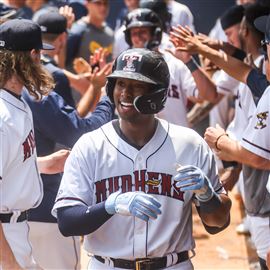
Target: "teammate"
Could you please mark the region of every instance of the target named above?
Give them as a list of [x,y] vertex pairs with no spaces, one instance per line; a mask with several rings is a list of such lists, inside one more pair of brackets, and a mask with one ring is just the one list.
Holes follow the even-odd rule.
[[[225,193],[217,176],[213,155],[207,145],[199,135],[190,129],[174,125],[155,117],[156,113],[163,109],[166,100],[169,83],[169,71],[166,62],[159,53],[145,49],[130,49],[119,55],[114,64],[112,74],[108,77],[106,89],[108,95],[115,105],[120,119],[111,122],[94,131],[82,136],[74,146],[66,164],[53,212],[57,217],[60,230],[65,235],[85,235],[85,249],[93,255],[88,269],[193,269],[188,253],[195,247],[192,231],[192,215],[191,208],[192,202],[196,202],[198,212],[207,231],[215,234],[229,225],[229,213],[231,202]],[[175,168],[175,163],[178,163],[178,173]]]
[[[137,48],[143,48],[145,47],[152,50],[159,51],[163,56],[168,64],[170,75],[170,85],[168,91],[168,99],[165,108],[157,115],[161,118],[178,125],[187,126],[186,106],[188,98],[193,101],[198,101],[199,99],[198,88],[215,88],[214,84],[209,79],[209,78],[202,73],[198,65],[195,65],[189,55],[185,60],[188,66],[168,52],[163,50],[160,46],[163,34],[159,18],[154,12],[149,9],[136,9],[129,13],[126,20],[125,38],[130,47]],[[190,71],[187,66],[191,68]]]
[[[243,167],[245,207],[250,224],[250,229],[252,237],[260,262],[261,268],[266,270],[266,256],[269,249],[270,237],[269,225],[270,205],[270,196],[266,189],[266,185],[269,177],[270,161],[259,155],[246,149],[238,142],[228,137],[223,129],[210,127],[206,130],[205,137],[206,141],[212,148],[216,150],[220,159],[230,161],[234,160],[242,163]],[[208,58],[234,78],[248,85],[254,98],[260,98],[269,85],[270,73],[270,69],[269,62],[267,58],[269,54],[269,45],[265,45],[265,50],[267,50],[266,59],[266,76],[257,69],[245,64],[223,52],[216,51],[204,45],[186,29],[180,27],[179,33],[182,39],[185,44],[182,49],[186,49],[190,52],[198,52]],[[261,129],[267,120],[267,113],[259,115],[257,124],[254,128]],[[254,23],[257,28],[262,30],[266,28],[266,23],[262,26],[257,26],[256,21],[261,18],[257,18]],[[269,36],[269,27],[266,32],[265,44],[268,44]],[[253,134],[250,130],[243,131],[243,140],[247,134]],[[264,141],[260,138],[256,145]]]
[[0,179],[1,184],[0,189],[0,220],[2,224],[5,239],[10,247],[18,264],[23,268],[32,269],[36,269],[37,265],[32,256],[32,252],[28,237],[27,210],[38,206],[41,201],[43,193],[41,180],[37,167],[36,151],[32,115],[30,109],[21,96],[24,86],[29,92],[29,93],[37,98],[46,93],[52,88],[53,82],[51,77],[42,67],[40,63],[40,49],[52,49],[54,48],[46,44],[42,44],[40,27],[29,20],[21,19],[15,19],[6,22],[0,25],[0,71],[1,75],[0,80],[0,130],[1,134]]

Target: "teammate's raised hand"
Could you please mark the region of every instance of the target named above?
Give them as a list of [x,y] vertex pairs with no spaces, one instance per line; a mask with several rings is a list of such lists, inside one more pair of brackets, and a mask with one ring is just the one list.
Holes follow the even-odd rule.
[[175,181],[177,181],[176,186],[178,189],[179,187],[181,191],[193,191],[196,195],[197,199],[204,202],[209,200],[213,197],[214,191],[212,186],[206,175],[203,173],[201,169],[195,166],[191,165],[187,165],[185,166],[181,166],[181,167],[177,169],[177,174],[174,178]]
[[175,46],[177,50],[187,52],[191,54],[195,54],[200,52],[200,48],[203,44],[202,43],[199,39],[192,31],[188,26],[184,27],[180,25],[176,26],[178,27],[173,26],[171,31],[170,34],[170,39],[173,43]]
[[153,196],[146,194],[142,192],[132,192],[122,193],[119,191],[114,193],[109,196],[105,203],[105,209],[109,214],[113,214],[117,213],[121,215],[134,216],[143,220],[147,222],[150,218],[155,220],[161,213],[160,209],[161,205]]

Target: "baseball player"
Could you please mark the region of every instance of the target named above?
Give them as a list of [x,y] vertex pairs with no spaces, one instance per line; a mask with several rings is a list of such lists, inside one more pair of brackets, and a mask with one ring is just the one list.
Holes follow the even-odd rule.
[[[188,98],[194,101],[198,101],[198,88],[215,87],[206,76],[202,73],[197,65],[186,65],[168,52],[163,50],[159,47],[163,33],[160,24],[160,19],[154,12],[149,9],[136,9],[129,13],[125,22],[126,27],[125,34],[125,38],[130,47],[137,48],[143,48],[145,47],[152,50],[157,50],[162,53],[163,56],[168,65],[170,73],[170,84],[168,92],[168,99],[165,108],[157,114],[159,117],[172,123],[184,126],[188,126],[186,112],[186,107]],[[189,56],[187,63],[191,61]],[[192,68],[189,71],[188,67]]]
[[[217,150],[217,155],[223,160],[242,162],[243,166],[244,188],[244,198],[245,208],[247,212],[250,223],[250,229],[259,258],[262,269],[266,269],[266,254],[269,247],[269,230],[270,196],[266,188],[269,175],[270,163],[269,161],[249,151],[243,147],[236,141],[229,138],[226,134],[223,129],[209,127],[205,134],[205,138],[211,147]],[[266,64],[266,76],[259,71],[222,52],[215,51],[200,44],[197,39],[188,33],[188,31],[182,28],[180,32],[183,39],[194,52],[195,46],[205,56],[222,68],[229,74],[238,80],[248,85],[255,99],[260,98],[269,84],[269,64],[267,59]],[[258,128],[265,125],[265,121],[267,117],[263,114],[258,116],[262,117],[258,123]],[[256,29],[266,29],[266,23],[261,26]],[[269,40],[269,30],[267,30],[266,41]],[[242,133],[244,134],[252,132],[249,130]],[[255,19],[255,27],[256,22],[259,18]]]
[[46,93],[53,87],[52,78],[40,65],[40,49],[52,49],[54,48],[46,44],[42,44],[40,27],[29,20],[21,19],[15,19],[6,22],[0,25],[0,108],[1,155],[0,160],[0,220],[2,224],[5,239],[10,247],[18,264],[23,268],[36,270],[37,266],[32,256],[32,251],[28,237],[27,210],[38,206],[41,201],[43,193],[41,179],[37,168],[36,153],[32,115],[31,110],[21,96],[24,87],[33,95],[37,98]]
[[169,72],[167,64],[160,53],[144,49],[131,49],[122,53],[115,61],[112,74],[108,77],[106,89],[108,95],[115,105],[120,119],[115,120],[90,133],[83,135],[74,146],[66,164],[53,212],[57,217],[60,230],[65,235],[85,235],[84,248],[93,255],[87,269],[193,269],[189,254],[195,247],[192,231],[192,215],[191,206],[194,201],[207,232],[217,233],[229,225],[229,212],[231,203],[218,179],[213,156],[207,145],[195,131],[184,127],[174,125],[154,117],[165,105],[169,83]]

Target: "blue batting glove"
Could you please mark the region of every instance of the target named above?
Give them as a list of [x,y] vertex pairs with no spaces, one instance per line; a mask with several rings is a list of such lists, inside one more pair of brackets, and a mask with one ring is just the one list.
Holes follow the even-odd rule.
[[109,196],[105,203],[105,209],[109,214],[113,214],[117,213],[123,215],[131,216],[131,215],[146,221],[148,221],[150,217],[152,219],[156,219],[161,213],[160,209],[161,205],[153,196],[146,194],[142,192],[132,192],[122,193],[119,191],[114,193]]
[[213,196],[214,195],[214,191],[210,181],[200,168],[197,167],[192,165],[185,165],[187,166],[182,166],[177,169],[177,174],[174,178],[175,181],[177,181],[176,186],[178,189],[179,187],[181,191],[189,191],[189,190],[194,192],[196,197],[199,201],[205,202],[210,200]]

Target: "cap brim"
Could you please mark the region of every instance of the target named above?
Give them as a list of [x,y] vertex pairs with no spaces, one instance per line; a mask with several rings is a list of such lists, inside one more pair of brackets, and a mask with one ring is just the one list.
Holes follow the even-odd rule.
[[42,49],[45,50],[54,50],[55,48],[55,47],[47,43],[42,43]]
[[262,16],[255,19],[254,24],[257,30],[258,30],[263,33],[266,33],[266,29],[268,16],[264,15],[266,16]]
[[15,10],[9,10],[9,11],[1,13],[0,15],[0,19],[11,19],[16,17],[17,11]]
[[114,71],[111,75],[107,76],[107,78],[123,78],[130,79],[143,82],[152,84],[156,85],[158,84],[154,81],[145,76],[142,75],[142,74],[135,72],[118,71]]

